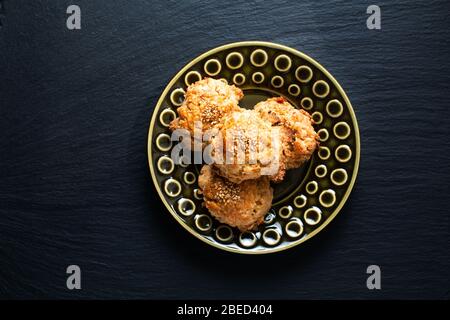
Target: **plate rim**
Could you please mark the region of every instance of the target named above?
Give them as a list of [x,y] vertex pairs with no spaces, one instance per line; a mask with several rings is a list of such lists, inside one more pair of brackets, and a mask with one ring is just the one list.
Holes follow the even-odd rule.
[[[153,110],[149,126],[147,140],[147,153],[148,163],[154,186],[157,191],[160,198],[169,212],[184,229],[201,241],[216,248],[229,252],[248,255],[255,255],[266,254],[284,251],[294,247],[312,238],[326,227],[337,215],[345,204],[353,189],[359,171],[360,155],[360,136],[358,122],[352,105],[344,90],[335,78],[317,61],[299,50],[283,45],[271,42],[263,41],[239,41],[226,44],[210,49],[196,57],[189,62],[174,75],[165,87],[158,100]],[[306,236],[291,243],[283,247],[275,247],[264,250],[250,251],[222,246],[203,237],[198,233],[193,231],[178,215],[171,207],[162,193],[161,188],[157,188],[158,183],[152,163],[153,162],[152,151],[152,141],[151,139],[158,112],[166,96],[173,85],[182,74],[198,62],[212,54],[225,50],[243,46],[260,46],[283,50],[295,55],[299,56],[315,66],[325,75],[330,79],[342,96],[349,109],[350,116],[354,125],[356,148],[356,155],[354,168],[348,188],[339,204],[334,210],[327,220],[316,229]]]

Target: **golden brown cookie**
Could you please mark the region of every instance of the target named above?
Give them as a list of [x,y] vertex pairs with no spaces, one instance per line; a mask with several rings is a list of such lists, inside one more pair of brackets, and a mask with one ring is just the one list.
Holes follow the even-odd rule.
[[225,81],[209,78],[205,78],[188,86],[183,104],[177,110],[179,117],[172,121],[169,128],[173,131],[177,129],[185,129],[189,131],[192,140],[194,136],[194,128],[198,128],[201,123],[201,129],[199,133],[203,133],[208,130],[219,124],[224,116],[231,112],[239,110],[238,102],[243,96],[242,90],[232,85],[228,85]]
[[264,177],[254,180],[248,180],[238,184],[233,183],[217,174],[214,168],[208,164],[202,167],[198,182],[202,191],[205,205],[212,215],[221,222],[240,229],[242,231],[254,229],[263,222],[265,214],[270,210],[273,196],[273,192],[268,177]]
[[280,141],[279,128],[271,126],[271,122],[261,119],[258,113],[252,110],[246,110],[244,109],[239,112],[233,112],[224,118],[220,128],[219,134],[212,139],[210,145],[212,158],[219,174],[224,177],[235,183],[240,183],[245,180],[256,179],[262,176],[273,176],[278,175],[279,170],[285,170],[279,166],[283,165],[280,160],[282,151]]
[[264,119],[268,120],[273,126],[281,128],[282,136],[283,162],[285,163],[286,170],[299,167],[311,157],[318,145],[318,137],[313,126],[313,121],[307,111],[294,108],[291,104],[281,97],[276,97],[258,103],[254,109]]

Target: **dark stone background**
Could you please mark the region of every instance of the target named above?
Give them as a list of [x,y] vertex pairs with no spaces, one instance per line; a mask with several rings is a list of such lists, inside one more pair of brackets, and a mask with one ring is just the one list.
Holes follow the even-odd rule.
[[[449,147],[449,106],[450,6],[449,1],[277,1],[240,1],[233,4],[220,1],[70,0],[50,1],[2,0],[0,46],[0,297],[5,298],[331,298],[450,298],[449,211],[450,152]],[[181,67],[201,53],[216,46],[240,40],[266,40],[288,45],[310,55],[328,69],[343,86],[354,106],[360,126],[362,151],[359,176],[351,197],[341,213],[321,234],[305,244],[282,253],[265,256],[241,256],[219,251],[197,240],[179,226],[162,205],[153,187],[148,170],[146,150],[147,130],[153,107],[166,84]],[[66,7],[71,4],[79,4],[82,11],[82,31],[69,31],[66,27]],[[376,263],[382,268],[382,291],[369,291],[366,287],[366,267]],[[82,290],[67,291],[65,269],[70,264],[78,264],[82,270]],[[376,3],[382,8],[382,31],[366,29],[366,7]]]

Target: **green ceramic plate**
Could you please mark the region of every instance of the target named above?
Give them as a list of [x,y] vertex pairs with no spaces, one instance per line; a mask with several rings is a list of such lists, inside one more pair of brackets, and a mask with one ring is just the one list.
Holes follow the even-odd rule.
[[[150,171],[158,194],[172,216],[188,231],[201,240],[215,247],[236,253],[255,254],[271,253],[293,247],[311,238],[325,227],[339,212],[349,195],[356,179],[360,155],[360,142],[357,121],[349,100],[337,81],[318,63],[306,55],[292,48],[268,42],[239,42],[222,46],[206,52],[189,63],[172,79],[163,92],[154,110],[150,125],[148,139],[148,156]],[[274,199],[272,208],[257,231],[242,233],[215,220],[202,205],[201,196],[198,192],[197,178],[200,167],[194,165],[176,164],[169,158],[172,145],[168,125],[176,116],[176,108],[181,105],[186,86],[206,76],[225,79],[243,89],[245,96],[240,105],[250,109],[258,102],[273,96],[283,96],[298,108],[303,108],[312,114],[320,140],[320,146],[309,162],[301,168],[289,171],[285,180],[280,184],[274,186]]]

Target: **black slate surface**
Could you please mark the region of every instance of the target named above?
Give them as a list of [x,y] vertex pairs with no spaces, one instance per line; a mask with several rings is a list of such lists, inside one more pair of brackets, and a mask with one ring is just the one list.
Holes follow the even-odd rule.
[[[291,299],[352,298],[450,298],[449,205],[450,152],[449,147],[449,106],[450,6],[449,1],[277,1],[203,2],[197,1],[1,0],[0,65],[0,298],[287,298]],[[344,209],[325,231],[303,245],[279,254],[264,256],[238,256],[209,247],[182,229],[163,207],[153,187],[147,166],[146,143],[148,126],[153,107],[166,84],[181,67],[202,52],[219,45],[240,40],[261,40],[277,42],[299,49],[319,61],[338,79],[352,102],[360,125],[362,150],[360,170],[356,186]],[[366,267],[371,264],[380,265],[382,272],[382,291],[369,291],[366,287]],[[66,27],[66,7],[78,3],[82,12],[82,30],[70,32]],[[366,7],[375,3],[382,8],[382,31],[366,29]],[[78,264],[82,271],[82,290],[66,289],[66,266]]]

